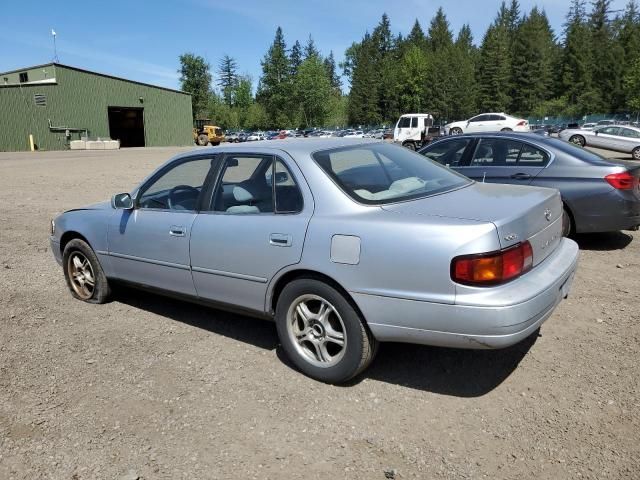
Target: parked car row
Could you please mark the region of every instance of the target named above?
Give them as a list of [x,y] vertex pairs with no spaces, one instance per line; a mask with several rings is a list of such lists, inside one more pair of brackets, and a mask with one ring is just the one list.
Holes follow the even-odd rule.
[[558,137],[581,147],[590,146],[625,153],[630,153],[634,160],[640,160],[640,128],[638,127],[619,125],[609,125],[605,126],[601,126],[590,129],[571,129],[563,130]]

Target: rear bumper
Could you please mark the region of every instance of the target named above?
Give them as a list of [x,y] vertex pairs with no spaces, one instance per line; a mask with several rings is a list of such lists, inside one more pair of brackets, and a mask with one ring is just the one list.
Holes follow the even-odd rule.
[[493,288],[477,289],[476,293],[462,298],[454,304],[444,304],[352,293],[353,297],[363,313],[374,336],[379,340],[459,348],[484,349],[504,348],[517,343],[529,336],[551,315],[556,307],[569,294],[579,255],[577,244],[569,239],[563,239],[555,252],[526,275],[508,284]]
[[592,198],[589,208],[581,208],[582,211],[578,214],[574,212],[576,224],[576,231],[579,233],[585,233],[608,232],[621,230],[632,229],[640,224],[640,202],[631,192],[615,190],[604,195],[599,195]]

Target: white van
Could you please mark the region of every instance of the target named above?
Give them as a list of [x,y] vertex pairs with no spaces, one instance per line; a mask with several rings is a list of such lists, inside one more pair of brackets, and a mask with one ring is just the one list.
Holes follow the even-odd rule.
[[414,150],[420,147],[429,134],[429,129],[433,126],[434,118],[431,114],[423,113],[402,114],[395,126],[393,137],[394,142],[399,143],[408,148]]

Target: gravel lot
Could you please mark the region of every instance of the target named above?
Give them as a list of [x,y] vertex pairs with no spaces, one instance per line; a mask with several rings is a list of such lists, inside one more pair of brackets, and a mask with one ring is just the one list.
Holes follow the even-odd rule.
[[0,479],[47,479],[361,478],[366,479],[407,478],[640,478],[640,300],[640,234],[628,232],[580,237],[581,261],[572,294],[543,326],[540,336],[504,351],[474,352],[385,343],[368,372],[343,388],[316,383],[293,370],[282,355],[272,323],[209,309],[140,292],[121,291],[111,303],[97,307],[73,300],[48,247],[49,219],[66,209],[109,198],[112,193],[129,190],[155,167],[181,148],[78,152],[0,153],[2,228],[0,236]]

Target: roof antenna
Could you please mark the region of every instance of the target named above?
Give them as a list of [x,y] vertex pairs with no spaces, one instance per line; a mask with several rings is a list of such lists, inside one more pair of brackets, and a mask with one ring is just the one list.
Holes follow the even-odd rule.
[[52,27],[51,32],[51,33],[53,40],[54,53],[53,62],[55,63],[59,63],[59,60],[57,52],[56,37],[57,35],[54,29]]

